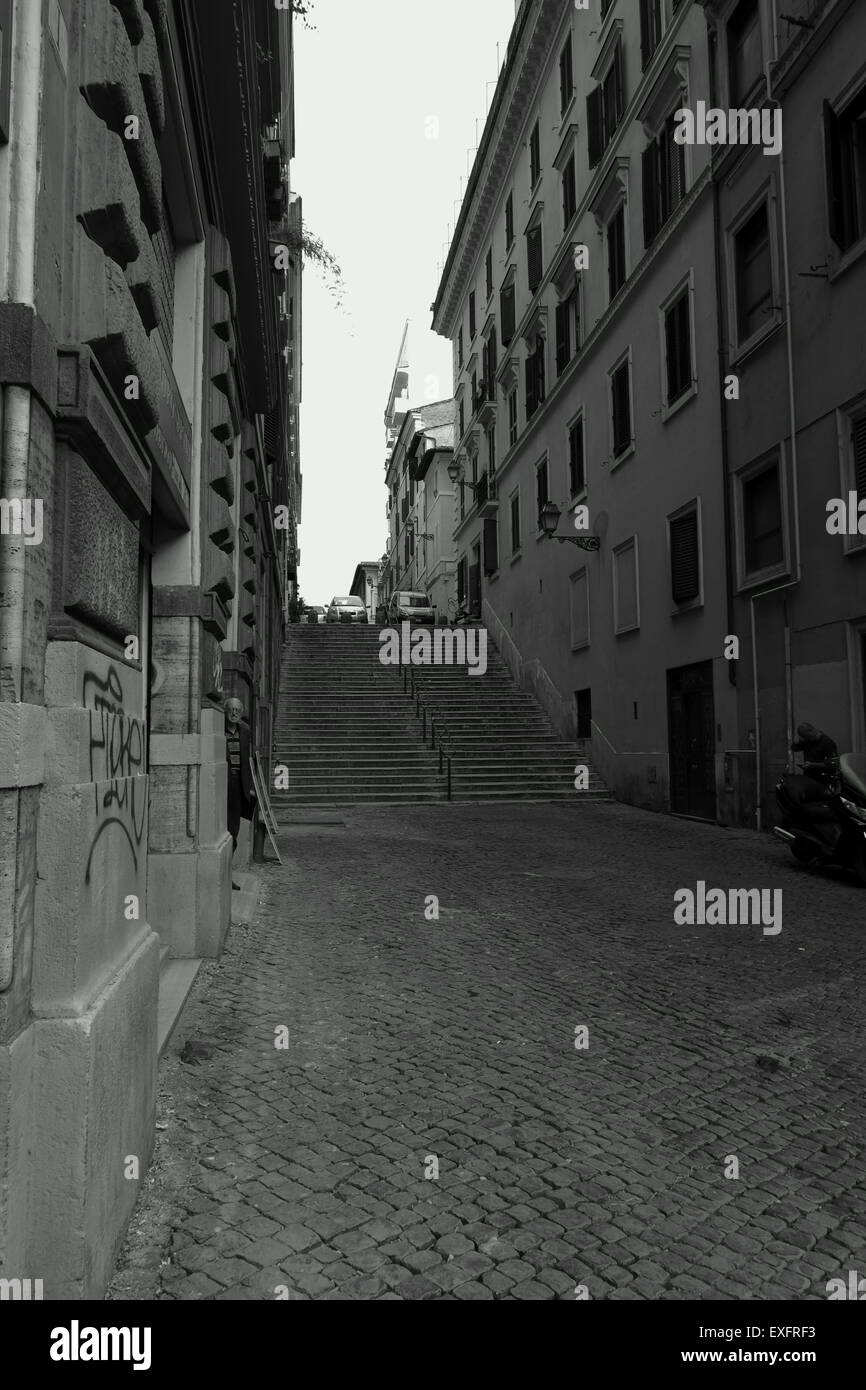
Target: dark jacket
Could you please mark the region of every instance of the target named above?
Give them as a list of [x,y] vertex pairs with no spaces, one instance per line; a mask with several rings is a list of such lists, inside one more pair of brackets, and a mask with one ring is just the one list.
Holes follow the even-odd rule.
[[249,725],[242,719],[238,726],[240,749],[240,770],[241,786],[244,802],[245,818],[250,818],[252,807],[255,802],[255,793],[250,763],[251,755],[251,737]]
[[837,744],[826,734],[820,733],[818,738],[809,740],[800,740],[792,744],[792,751],[804,753],[805,761],[810,764],[819,764],[824,763],[836,757],[838,753]]

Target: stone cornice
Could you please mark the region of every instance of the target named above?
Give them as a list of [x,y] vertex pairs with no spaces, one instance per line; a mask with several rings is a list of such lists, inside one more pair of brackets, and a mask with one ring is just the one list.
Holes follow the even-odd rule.
[[536,96],[538,85],[549,57],[553,38],[563,18],[562,0],[538,0],[534,28],[518,35],[518,52],[507,63],[500,81],[503,85],[497,95],[473,170],[433,310],[433,328],[450,338],[465,295],[470,276],[486,233],[490,218],[500,198],[503,184],[517,148],[522,131]]

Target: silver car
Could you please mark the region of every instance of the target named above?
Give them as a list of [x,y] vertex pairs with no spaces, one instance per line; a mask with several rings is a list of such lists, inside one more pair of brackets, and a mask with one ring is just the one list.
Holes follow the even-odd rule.
[[369,621],[367,611],[362,600],[356,596],[334,596],[326,611],[326,623],[365,623]]
[[394,624],[406,621],[417,624],[435,625],[435,611],[427,594],[421,591],[398,591],[392,595],[388,609],[388,622]]

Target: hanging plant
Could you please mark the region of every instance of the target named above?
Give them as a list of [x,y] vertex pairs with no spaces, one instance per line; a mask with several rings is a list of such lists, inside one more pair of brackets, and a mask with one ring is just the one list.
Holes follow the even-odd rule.
[[290,225],[286,241],[291,255],[300,254],[303,259],[313,262],[321,271],[329,292],[334,299],[336,308],[342,308],[345,291],[345,286],[340,266],[335,256],[325,246],[322,240],[318,237],[305,225]]
[[291,0],[291,7],[293,12],[300,16],[305,26],[309,29],[313,29],[316,27],[310,19],[310,15],[313,9],[314,0]]

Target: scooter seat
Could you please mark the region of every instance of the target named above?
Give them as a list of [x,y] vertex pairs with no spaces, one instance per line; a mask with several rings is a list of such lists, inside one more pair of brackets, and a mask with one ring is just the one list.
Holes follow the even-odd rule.
[[848,753],[840,756],[840,769],[843,780],[859,795],[866,799],[866,754],[860,753]]

